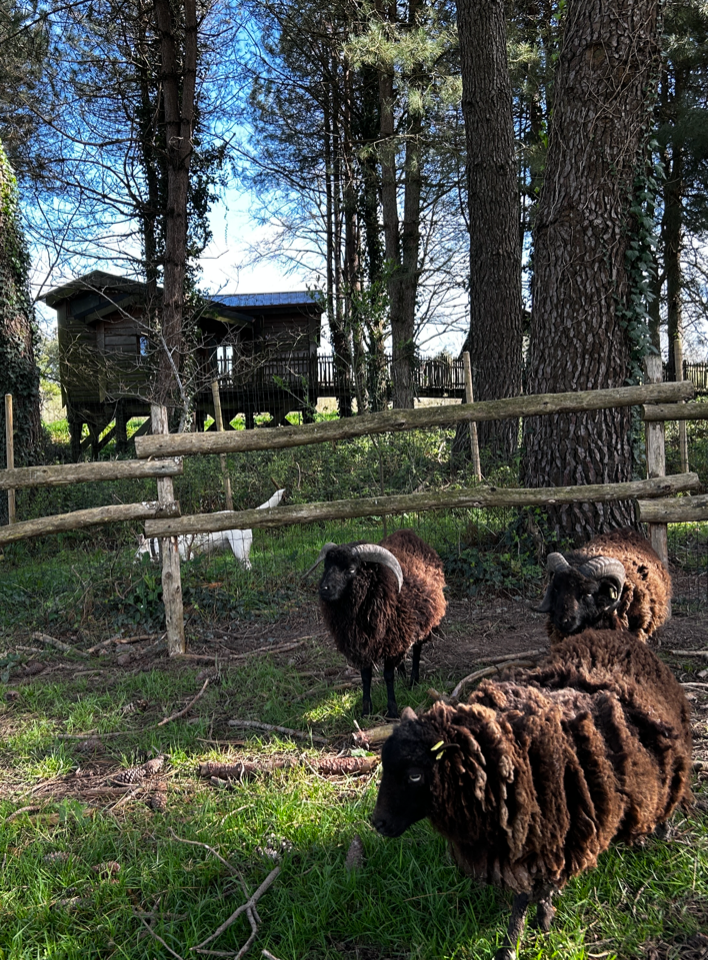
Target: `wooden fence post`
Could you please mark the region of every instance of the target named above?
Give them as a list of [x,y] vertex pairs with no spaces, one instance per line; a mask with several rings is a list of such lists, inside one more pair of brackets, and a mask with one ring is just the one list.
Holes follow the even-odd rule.
[[[681,472],[687,473],[689,471],[687,437],[687,430],[685,421],[679,421],[678,425],[679,433],[679,447]],[[681,338],[678,336],[674,343],[674,357],[675,377],[678,382],[684,380],[683,371],[683,351]]]
[[[233,511],[233,502],[230,479],[228,472],[227,455],[223,453],[220,456],[221,468],[225,494],[226,510]],[[224,427],[220,396],[219,382],[216,380],[211,383],[214,404],[217,432],[223,431]]]
[[[664,421],[645,422],[647,473],[647,478],[651,479],[665,476],[665,442]],[[667,524],[648,523],[649,541],[668,570],[668,551]],[[662,358],[656,354],[645,357],[646,382],[651,383],[660,383],[662,379]]]
[[[5,416],[6,438],[6,465],[7,469],[14,469],[14,443],[13,420],[13,411],[12,394],[8,393],[5,396]],[[7,490],[8,500],[8,523],[13,524],[16,520],[16,508],[15,489],[12,488]]]
[[[471,459],[473,472],[476,479],[481,482],[482,477],[479,453],[477,423],[471,420],[469,424],[470,429]],[[463,360],[465,379],[465,387],[466,403],[474,403],[470,355],[468,351],[463,351]]]
[[[180,562],[177,536],[172,536],[160,539],[160,550],[162,562],[162,581],[165,612],[167,649],[170,657],[186,653],[184,628]],[[151,421],[153,434],[165,434],[169,432],[166,407],[156,404],[151,404]],[[160,503],[174,502],[174,492],[173,481],[171,477],[157,479],[158,499]]]

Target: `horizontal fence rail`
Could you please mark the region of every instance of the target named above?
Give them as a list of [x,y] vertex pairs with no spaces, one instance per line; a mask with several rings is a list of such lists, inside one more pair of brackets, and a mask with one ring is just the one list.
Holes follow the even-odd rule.
[[136,453],[139,458],[185,455],[229,453],[268,449],[281,449],[369,435],[439,426],[448,426],[462,421],[474,422],[594,410],[691,399],[694,393],[693,383],[684,381],[587,391],[525,396],[467,404],[411,409],[395,409],[333,421],[266,430],[161,435],[145,436],[135,440]]
[[622,483],[535,489],[483,487],[444,493],[424,493],[375,497],[240,511],[221,511],[210,514],[197,514],[173,519],[147,520],[145,526],[146,536],[161,537],[223,531],[231,529],[270,528],[328,520],[336,520],[370,516],[391,515],[439,509],[527,506],[538,506],[551,503],[600,502],[641,497],[663,497],[701,488],[697,474],[687,473],[668,477]]
[[6,544],[33,537],[75,530],[108,523],[122,522],[161,517],[179,517],[179,502],[161,503],[157,501],[148,501],[140,503],[112,505],[82,510],[25,521],[16,522],[9,525],[0,527],[0,545]]
[[698,402],[691,403],[667,403],[651,404],[643,407],[642,417],[645,422],[670,421],[679,421],[699,419],[708,419],[708,403]]
[[0,490],[66,485],[74,483],[95,482],[122,479],[137,479],[179,476],[183,474],[183,463],[181,459],[171,459],[156,461],[140,461],[132,460],[38,466],[0,470]]
[[647,500],[638,500],[639,518],[642,522],[663,524],[668,523],[688,523],[708,520],[708,495],[701,495],[654,502]]

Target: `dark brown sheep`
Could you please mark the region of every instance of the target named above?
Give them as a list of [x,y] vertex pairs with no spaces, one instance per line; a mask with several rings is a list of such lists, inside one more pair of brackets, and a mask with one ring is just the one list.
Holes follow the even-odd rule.
[[647,834],[669,817],[679,802],[688,800],[691,757],[690,710],[679,682],[647,646],[626,631],[588,631],[564,641],[543,666],[510,674],[509,679],[483,682],[465,705],[453,706],[438,702],[418,720],[410,709],[403,710],[403,721],[382,747],[383,776],[372,822],[380,833],[394,838],[425,816],[448,840],[462,872],[515,891],[510,925],[496,960],[513,960],[529,903],[537,903],[536,923],[547,932],[554,912],[550,898],[573,876],[592,866],[613,839],[629,843]]
[[444,616],[447,605],[442,591],[445,585],[442,561],[436,552],[411,530],[400,530],[383,539],[380,544],[354,543],[342,545],[326,544],[309,573],[324,559],[324,570],[319,586],[320,605],[326,625],[338,649],[350,663],[361,670],[363,690],[363,715],[368,715],[372,708],[370,691],[373,665],[383,660],[387,694],[387,716],[394,718],[399,716],[394,690],[394,671],[403,661],[408,650],[413,647],[411,686],[418,680],[421,647]]
[[552,645],[588,628],[605,629],[626,628],[642,640],[647,640],[668,617],[672,592],[670,575],[648,541],[636,532],[628,529],[597,536],[580,550],[565,554],[551,553],[546,560],[551,577],[544,599],[537,611],[549,613],[547,628]]

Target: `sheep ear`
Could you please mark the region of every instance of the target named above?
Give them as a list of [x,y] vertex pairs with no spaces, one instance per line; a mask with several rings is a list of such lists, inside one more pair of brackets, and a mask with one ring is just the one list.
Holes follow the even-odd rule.
[[407,706],[402,709],[400,716],[401,722],[409,720],[416,720],[417,718],[415,712],[409,707]]

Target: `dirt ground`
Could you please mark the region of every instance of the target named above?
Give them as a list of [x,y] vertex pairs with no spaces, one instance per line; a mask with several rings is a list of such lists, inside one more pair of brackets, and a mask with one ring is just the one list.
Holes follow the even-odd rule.
[[[91,682],[105,687],[129,672],[139,673],[147,669],[181,670],[203,663],[206,668],[217,658],[224,666],[231,660],[242,661],[244,656],[270,653],[276,660],[333,683],[356,682],[357,676],[334,649],[315,604],[276,622],[236,621],[202,625],[187,617],[188,657],[169,661],[159,634],[112,638],[99,645],[85,631],[53,636],[57,640],[84,654],[85,664],[78,664],[35,634],[27,638],[18,638],[12,647],[26,658],[11,671],[10,686],[37,679],[86,676]],[[467,601],[451,601],[447,615],[433,641],[424,647],[421,662],[421,680],[432,673],[445,678],[443,693],[449,693],[460,680],[480,668],[513,655],[524,655],[549,649],[544,616],[531,611],[527,603],[499,596],[489,596]],[[694,709],[696,759],[708,762],[708,654],[696,655],[695,651],[708,651],[708,611],[686,614],[677,611],[651,642],[684,684]]]

